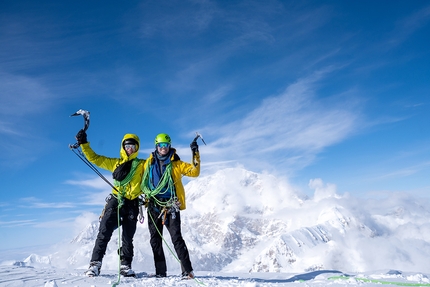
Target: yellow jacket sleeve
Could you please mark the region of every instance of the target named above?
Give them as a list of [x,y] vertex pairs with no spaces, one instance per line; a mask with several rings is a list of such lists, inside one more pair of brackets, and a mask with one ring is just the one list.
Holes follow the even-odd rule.
[[[197,177],[200,173],[200,157],[198,152],[193,156],[192,163],[188,163],[180,160],[173,162],[172,171],[172,179],[173,179],[178,199],[181,204],[180,206],[180,210],[186,209],[186,200],[185,191],[184,187],[182,183],[182,176]],[[193,163],[197,163],[195,164],[195,166]]]
[[113,172],[116,168],[118,163],[119,163],[119,159],[117,158],[111,158],[99,155],[94,152],[91,147],[89,143],[84,143],[86,144],[81,144],[81,149],[87,159],[92,163],[99,167]]
[[[81,144],[81,149],[85,156],[90,162],[99,167],[113,172],[124,160],[119,158],[112,158],[99,155],[94,152],[90,146],[88,142],[84,144]],[[126,199],[132,200],[138,197],[142,192],[140,188],[140,184],[143,176],[145,160],[141,159],[137,167],[134,176],[130,182],[124,187],[123,192]],[[117,189],[113,188],[112,191],[113,194],[117,195],[118,193]],[[137,152],[133,157],[134,159],[137,155]]]

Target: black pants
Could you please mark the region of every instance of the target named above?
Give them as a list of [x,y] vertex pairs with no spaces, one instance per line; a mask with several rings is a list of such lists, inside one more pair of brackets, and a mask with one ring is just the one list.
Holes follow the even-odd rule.
[[[136,231],[137,225],[137,219],[139,211],[138,204],[138,199],[132,200],[124,199],[123,205],[120,209],[120,213],[122,230],[121,264],[130,266],[133,258],[133,237]],[[107,201],[103,217],[101,219],[98,233],[92,255],[91,261],[99,261],[101,262],[104,256],[109,242],[115,229],[118,228],[118,200],[113,195],[109,195],[106,201]]]
[[[162,217],[159,218],[161,208],[148,207],[148,228],[150,232],[150,242],[153,253],[156,272],[156,275],[165,276],[167,271],[166,260],[164,255],[162,238],[159,233],[163,234],[163,230]],[[190,272],[193,270],[189,256],[189,253],[186,245],[181,233],[181,228],[180,211],[176,212],[174,218],[172,218],[172,214],[168,213],[164,225],[170,234],[176,253],[181,263],[182,272]]]

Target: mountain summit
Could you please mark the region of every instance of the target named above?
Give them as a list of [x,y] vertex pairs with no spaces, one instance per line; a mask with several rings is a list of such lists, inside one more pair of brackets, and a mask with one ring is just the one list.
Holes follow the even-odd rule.
[[[271,175],[251,172],[241,168],[228,168],[207,176],[202,176],[186,184],[187,209],[181,212],[183,234],[188,246],[194,270],[230,272],[300,272],[330,269],[361,272],[366,270],[391,269],[423,271],[430,253],[430,227],[428,220],[430,211],[424,202],[412,198],[394,194],[389,197],[376,200],[354,198],[349,194],[339,195],[334,185],[325,184],[319,179],[310,180],[309,187],[315,190],[313,196],[307,196],[300,193],[285,180]],[[98,221],[91,221],[70,243],[57,245],[57,251],[48,257],[51,264],[72,266],[76,268],[86,268],[97,233]],[[146,222],[139,225],[134,241],[135,245],[133,268],[150,272],[154,269]],[[103,268],[115,269],[117,265],[117,232],[114,232],[103,263]],[[165,247],[169,272],[180,272],[179,264],[171,253],[172,247]],[[167,243],[171,245],[167,229],[164,234]],[[60,260],[67,257],[67,262]]]

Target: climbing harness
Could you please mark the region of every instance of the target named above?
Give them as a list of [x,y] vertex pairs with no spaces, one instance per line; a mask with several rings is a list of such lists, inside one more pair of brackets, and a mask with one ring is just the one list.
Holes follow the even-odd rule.
[[154,200],[149,204],[148,208],[153,210],[157,213],[159,213],[157,219],[162,219],[162,223],[164,226],[167,222],[167,215],[171,213],[172,220],[176,219],[176,212],[179,212],[180,208],[180,203],[177,197],[173,197],[167,201],[156,201],[158,202],[157,204]]

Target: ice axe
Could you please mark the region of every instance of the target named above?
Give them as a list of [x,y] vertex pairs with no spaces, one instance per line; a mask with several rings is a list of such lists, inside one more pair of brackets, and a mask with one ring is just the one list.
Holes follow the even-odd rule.
[[[202,136],[202,135],[197,132],[196,131],[196,136],[192,142],[192,144],[197,142],[198,138],[200,138],[205,145],[206,145],[206,144]],[[194,167],[195,165],[196,167],[198,163],[196,161],[194,157],[194,152],[192,154]]]
[[[90,122],[90,112],[85,110],[80,109],[69,117],[82,115],[84,119],[84,126],[83,131],[85,131],[88,129]],[[76,144],[69,144],[69,148],[73,148],[75,149],[79,147],[79,143],[74,143]]]
[[201,138],[202,142],[206,145],[206,144],[201,134],[197,132],[196,131],[196,136],[193,141],[193,142],[197,142],[198,138]]

